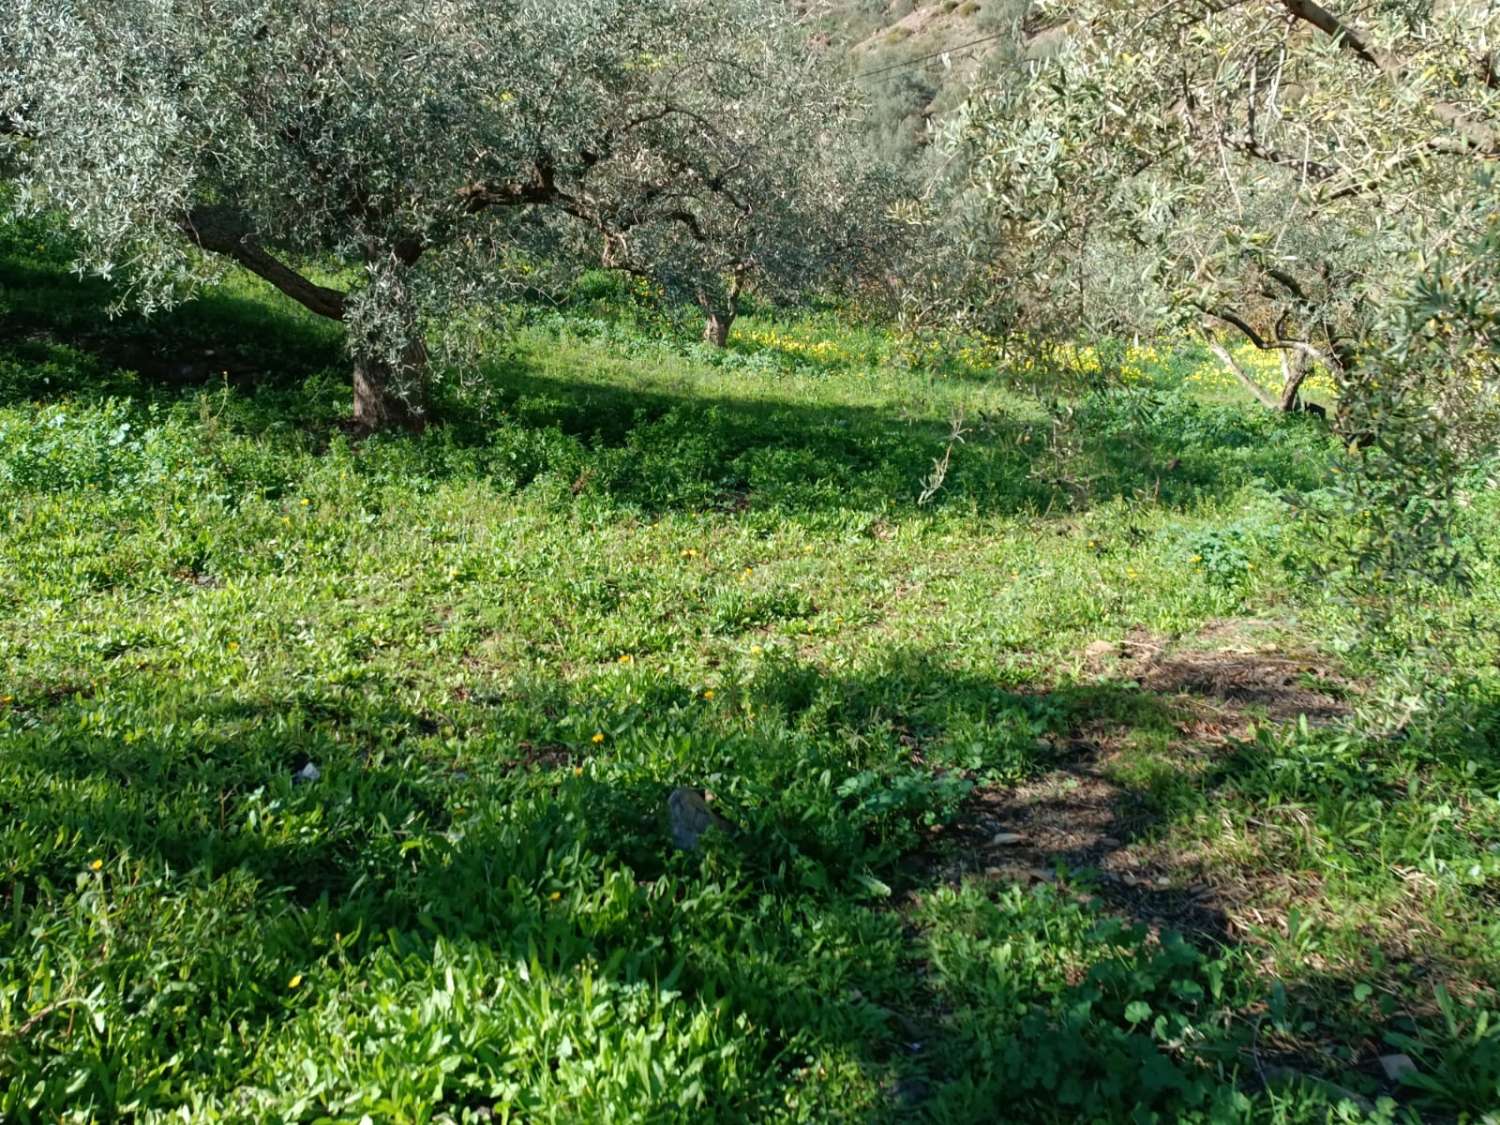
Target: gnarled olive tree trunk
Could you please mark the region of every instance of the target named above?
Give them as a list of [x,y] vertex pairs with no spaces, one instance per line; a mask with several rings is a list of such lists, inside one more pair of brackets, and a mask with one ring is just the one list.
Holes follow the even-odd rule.
[[725,348],[736,313],[731,309],[706,309],[705,314],[704,341],[717,348]]
[[1280,359],[1283,376],[1283,384],[1277,407],[1283,413],[1305,409],[1300,395],[1300,389],[1309,372],[1310,368],[1306,354],[1300,351],[1282,351]]
[[367,250],[368,287],[351,303],[345,320],[350,333],[350,350],[353,357],[354,427],[365,432],[394,428],[419,429],[426,424],[429,358],[422,330],[422,320],[413,288],[410,268],[421,251],[373,242]]
[[393,365],[387,357],[373,353],[355,354],[353,374],[353,424],[357,430],[368,433],[391,428],[420,429],[426,422],[426,387],[428,358],[425,344],[418,335],[407,346],[399,365]]
[[699,290],[697,297],[698,303],[705,316],[703,340],[712,346],[719,348],[726,348],[731,329],[738,312],[738,299],[742,292],[745,280],[744,270],[736,269],[729,277],[722,299],[716,300],[707,290]]
[[428,353],[404,273],[420,254],[420,244],[411,241],[391,247],[371,246],[366,261],[381,264],[378,297],[382,307],[377,335],[389,341],[394,331],[397,346],[393,348],[358,342],[371,332],[349,294],[312,282],[266,250],[245,218],[226,206],[197,208],[181,221],[181,232],[202,249],[228,256],[315,314],[342,322],[350,328],[353,359],[353,425],[363,433],[393,427],[417,429],[425,423]]
[[1269,409],[1284,413],[1303,411],[1325,416],[1326,410],[1317,404],[1307,403],[1301,398],[1300,390],[1311,370],[1308,354],[1299,348],[1286,348],[1279,353],[1283,380],[1279,395],[1264,387],[1245,369],[1223,345],[1210,336],[1206,341],[1208,348],[1258,402]]

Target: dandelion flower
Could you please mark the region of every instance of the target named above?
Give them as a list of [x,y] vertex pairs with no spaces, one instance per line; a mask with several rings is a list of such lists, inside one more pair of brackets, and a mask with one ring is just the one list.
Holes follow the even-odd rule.
[[591,739],[592,743],[596,745],[601,744],[605,739],[605,735],[601,732],[596,731]]
[[554,891],[549,894],[549,900],[554,902],[559,901],[561,896],[559,891]]
[[574,766],[572,772],[574,777],[577,778],[582,776],[583,770],[581,766]]
[[711,701],[715,698],[715,693],[713,689],[708,689],[703,692],[703,698],[707,701]]
[[295,990],[300,987],[304,977],[300,973],[295,975],[288,981],[288,990]]
[[618,658],[618,663],[625,665],[633,663],[633,655],[629,653],[622,653]]
[[96,858],[89,863],[90,870],[97,872],[101,870],[103,866],[103,860]]

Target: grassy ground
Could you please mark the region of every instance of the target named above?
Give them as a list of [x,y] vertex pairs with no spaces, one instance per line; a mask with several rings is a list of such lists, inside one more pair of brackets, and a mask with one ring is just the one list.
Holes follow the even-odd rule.
[[[109,293],[68,277],[38,232],[10,233],[0,251],[0,1042],[0,1120],[201,1120],[1481,1120],[1499,1104],[1500,776],[1493,492],[1477,496],[1469,532],[1481,545],[1477,590],[1409,611],[1409,632],[1440,637],[1449,662],[1361,648],[1345,609],[1306,574],[1327,541],[1306,534],[1284,498],[1318,508],[1340,452],[1316,425],[1206,399],[1165,359],[1148,384],[1044,410],[1005,374],[924,356],[875,331],[751,320],[728,355],[707,355],[602,304],[530,315],[486,363],[444,390],[444,424],[423,435],[349,441],[340,425],[347,396],[336,335],[243,282],[151,323],[101,317]],[[685,854],[669,844],[664,799],[678,785],[702,787],[736,828]],[[929,503],[916,503],[961,414],[966,431]],[[1399,1084],[1376,1061],[1396,1052],[1416,1065]]]

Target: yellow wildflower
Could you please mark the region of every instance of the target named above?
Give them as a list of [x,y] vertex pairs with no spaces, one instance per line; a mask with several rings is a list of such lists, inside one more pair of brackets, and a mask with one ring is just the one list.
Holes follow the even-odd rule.
[[303,980],[303,976],[300,973],[293,976],[288,983],[288,989],[293,990],[299,988]]
[[89,862],[89,870],[97,872],[101,870],[103,866],[103,860],[97,858]]
[[601,732],[596,731],[591,739],[592,743],[596,745],[601,744],[605,739],[605,735]]
[[715,693],[713,689],[708,689],[703,692],[703,699],[707,701],[711,701],[715,698]]

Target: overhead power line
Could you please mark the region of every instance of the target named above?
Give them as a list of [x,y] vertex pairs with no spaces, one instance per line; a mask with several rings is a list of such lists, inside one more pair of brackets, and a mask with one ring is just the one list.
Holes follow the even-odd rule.
[[857,76],[858,80],[862,80],[900,69],[908,68],[939,57],[956,53],[989,42],[1003,38],[1011,33],[1007,31],[1002,31],[950,47],[862,73]]

